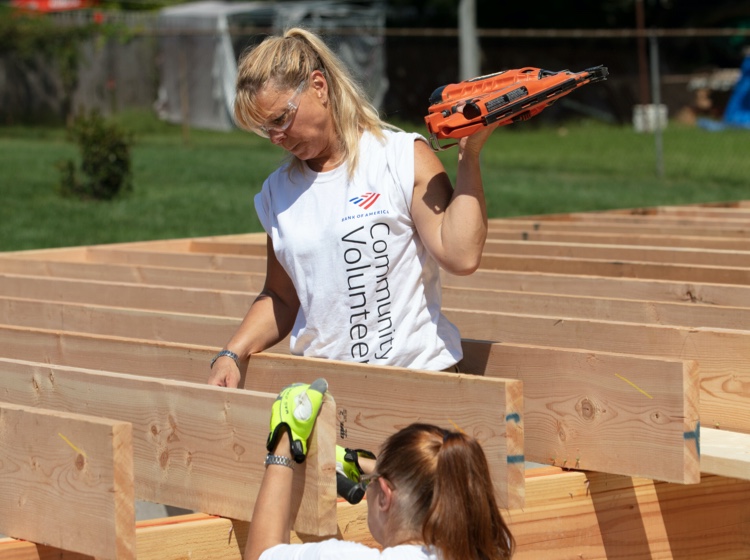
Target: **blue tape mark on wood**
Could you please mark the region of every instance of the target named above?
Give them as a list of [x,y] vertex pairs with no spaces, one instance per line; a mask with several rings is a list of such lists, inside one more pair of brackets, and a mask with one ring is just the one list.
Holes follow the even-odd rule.
[[513,464],[526,462],[525,461],[524,455],[509,455],[508,454],[507,459],[508,464]]
[[700,458],[700,422],[698,422],[695,430],[690,432],[684,432],[684,439],[687,440],[691,439],[695,439],[697,452]]
[[510,422],[513,421],[519,423],[520,423],[521,419],[519,414],[517,413],[511,413],[507,415],[506,416],[506,422]]

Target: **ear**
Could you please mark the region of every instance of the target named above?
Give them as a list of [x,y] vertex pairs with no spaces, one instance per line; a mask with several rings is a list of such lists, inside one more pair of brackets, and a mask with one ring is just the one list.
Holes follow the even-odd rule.
[[322,100],[326,100],[328,95],[328,86],[327,81],[324,74],[319,70],[314,70],[311,75],[310,80],[311,88],[315,91],[317,96]]
[[388,483],[383,477],[379,477],[376,481],[379,486],[379,490],[377,498],[377,502],[380,510],[384,512],[388,511],[393,506],[394,500],[393,490]]

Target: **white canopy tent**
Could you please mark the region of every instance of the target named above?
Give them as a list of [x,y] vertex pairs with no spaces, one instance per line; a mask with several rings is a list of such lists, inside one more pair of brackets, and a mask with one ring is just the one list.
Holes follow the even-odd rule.
[[384,36],[385,16],[384,8],[377,3],[367,7],[328,0],[318,0],[309,2],[235,2],[201,1],[162,9],[159,16],[159,93],[156,107],[161,118],[174,123],[188,123],[192,127],[225,130],[234,127],[231,111],[234,95],[238,58],[246,47],[261,40],[266,34],[249,34],[253,28],[276,33],[288,27],[299,26],[321,33],[324,39],[343,60],[365,88],[374,104],[380,107],[388,86],[386,77]]

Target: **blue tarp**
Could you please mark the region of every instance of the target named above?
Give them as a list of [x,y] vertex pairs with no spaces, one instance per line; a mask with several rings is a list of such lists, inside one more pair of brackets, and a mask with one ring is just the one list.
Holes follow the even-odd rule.
[[741,76],[735,87],[725,110],[723,121],[730,125],[744,127],[750,127],[750,55],[744,61],[741,67]]
[[698,119],[698,125],[708,130],[719,130],[736,127],[750,129],[750,56],[747,56],[741,66],[741,76],[735,86],[725,110],[722,121],[717,121],[709,119]]

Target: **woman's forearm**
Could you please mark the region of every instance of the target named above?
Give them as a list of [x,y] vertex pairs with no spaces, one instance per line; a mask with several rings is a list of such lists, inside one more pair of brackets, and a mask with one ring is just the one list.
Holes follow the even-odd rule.
[[[294,470],[284,465],[271,465],[267,466],[255,504],[244,554],[243,560],[257,560],[265,550],[279,544],[290,543],[290,526],[291,504]],[[291,459],[290,445],[288,436],[285,432],[280,438],[274,454]]]

